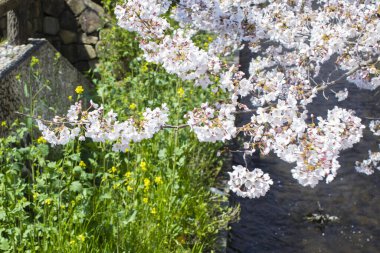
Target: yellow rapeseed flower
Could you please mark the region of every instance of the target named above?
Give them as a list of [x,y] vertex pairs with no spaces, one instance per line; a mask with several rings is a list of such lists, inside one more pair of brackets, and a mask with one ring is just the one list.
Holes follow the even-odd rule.
[[32,68],[36,65],[39,64],[39,59],[34,56],[32,56],[30,65]]
[[2,121],[1,124],[2,127],[6,127],[7,126],[7,122],[6,121]]
[[185,92],[183,88],[181,86],[177,91],[178,96],[181,98],[183,97]]
[[49,199],[46,199],[44,203],[47,205],[50,205],[52,203],[52,199],[48,198]]
[[40,144],[45,144],[47,142],[45,138],[42,136],[41,136],[37,139],[37,143]]
[[127,171],[124,176],[128,179],[131,178],[132,174],[132,172],[128,171]]
[[69,97],[68,95],[68,100],[71,101],[72,101],[73,97],[70,95]]
[[80,161],[79,166],[85,168],[86,166],[85,162],[84,161]]
[[84,242],[85,240],[85,235],[81,234],[79,235],[77,236],[79,237],[77,237],[79,241]]
[[76,87],[75,91],[77,94],[81,94],[85,91],[84,90],[83,86],[80,85]]
[[111,173],[116,173],[117,171],[117,169],[114,165],[110,170]]
[[150,179],[146,178],[144,180],[144,187],[147,189],[149,189],[151,183]]
[[130,111],[131,110],[135,110],[137,106],[136,105],[135,103],[131,103],[129,106]]
[[143,203],[146,203],[144,204],[148,203],[148,198],[143,198]]
[[128,185],[127,187],[127,191],[130,192],[134,191],[133,190],[133,187]]
[[156,213],[157,215],[157,211],[155,207],[154,206],[151,210],[151,214],[155,215]]
[[146,162],[142,161],[140,164],[140,166],[141,170],[145,172],[147,169],[147,167]]
[[156,184],[162,184],[163,183],[162,178],[163,177],[157,176],[157,178],[156,176],[154,180]]

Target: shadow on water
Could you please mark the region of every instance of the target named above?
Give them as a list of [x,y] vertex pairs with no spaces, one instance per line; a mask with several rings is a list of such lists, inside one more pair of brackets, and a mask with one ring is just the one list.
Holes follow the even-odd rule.
[[[314,188],[300,186],[292,177],[290,171],[294,165],[286,163],[274,156],[260,157],[256,156],[246,160],[249,170],[258,167],[269,173],[274,183],[267,195],[259,199],[243,199],[231,194],[230,200],[232,204],[241,203],[241,217],[240,221],[231,225],[228,241],[227,253],[238,252],[246,253],[257,252],[261,253],[272,252],[291,253],[308,252],[361,253],[365,252],[372,253],[380,252],[380,171],[376,171],[372,176],[357,173],[354,168],[354,161],[368,159],[368,150],[379,151],[375,138],[366,127],[363,139],[351,149],[344,151],[339,159],[341,167],[335,180],[328,184],[322,181]],[[363,122],[368,125],[369,120],[365,117],[380,117],[380,95],[373,96],[373,92],[359,90],[352,84],[348,84],[349,96],[347,100],[338,104],[332,92],[326,92],[327,100],[322,97],[318,97],[309,110],[317,115],[325,116],[327,110],[337,105],[343,108],[354,109],[359,117],[363,118]],[[318,211],[318,202],[327,214],[337,216],[340,220],[321,225],[307,221],[306,216]],[[233,163],[245,165],[242,155],[234,152]],[[335,91],[342,89],[344,83],[334,86]],[[243,122],[249,120],[249,115],[238,120]]]

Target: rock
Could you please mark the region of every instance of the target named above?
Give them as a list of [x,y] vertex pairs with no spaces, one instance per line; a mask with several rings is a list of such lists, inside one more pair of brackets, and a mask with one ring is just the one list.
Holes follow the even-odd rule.
[[0,29],[5,29],[7,26],[7,22],[6,17],[1,17],[0,20]]
[[75,45],[63,45],[61,48],[61,52],[64,57],[68,59],[71,63],[75,63],[73,62],[78,61],[77,58],[77,46]]
[[80,15],[85,9],[86,7],[84,1],[85,0],[65,0],[67,4],[71,10],[75,15],[76,16]]
[[89,70],[89,65],[87,61],[81,61],[74,64],[74,66],[81,72],[87,72],[85,71]]
[[44,19],[43,25],[43,29],[44,33],[51,35],[56,35],[59,31],[60,29],[59,20],[56,18],[48,16],[47,15]]
[[61,30],[59,33],[59,35],[63,43],[66,44],[76,43],[77,41],[77,34],[71,31],[67,30]]
[[79,24],[80,24],[83,31],[88,34],[92,33],[96,31],[102,27],[102,21],[98,13],[92,9],[88,8],[90,9],[87,9],[80,15],[79,20]]
[[98,37],[94,36],[88,36],[88,35],[84,33],[79,37],[79,41],[84,44],[90,44],[95,45],[98,41]]
[[77,31],[77,26],[78,28],[77,21],[74,15],[71,11],[67,10],[63,12],[60,17],[60,25],[62,29],[73,31]]
[[62,0],[44,0],[42,4],[43,4],[43,9],[46,14],[57,17],[61,14],[65,7],[64,1]]
[[97,56],[96,52],[93,46],[89,45],[78,45],[78,49],[77,47],[78,53],[78,60],[86,60],[95,59]]
[[104,9],[99,5],[90,0],[86,0],[84,1],[86,6],[86,7],[91,9],[96,12],[99,16],[103,16],[104,14]]

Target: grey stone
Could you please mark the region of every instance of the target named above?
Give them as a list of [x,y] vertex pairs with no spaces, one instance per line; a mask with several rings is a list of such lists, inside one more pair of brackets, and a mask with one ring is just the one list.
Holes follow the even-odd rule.
[[60,28],[59,21],[58,19],[53,17],[48,16],[44,18],[43,29],[44,33],[51,35],[55,35],[59,32]]
[[76,68],[77,69],[81,72],[85,72],[89,70],[89,63],[86,61],[81,61],[74,64],[74,65]]
[[80,15],[79,20],[79,24],[80,24],[83,31],[88,34],[92,33],[96,31],[102,27],[102,21],[98,13],[95,11],[91,9],[87,9]]
[[85,0],[65,0],[67,4],[71,10],[75,15],[76,16],[80,15],[85,9],[86,7],[84,1]]
[[103,16],[104,14],[104,9],[99,5],[90,0],[84,0],[86,7],[91,9],[97,13],[98,15]]
[[65,7],[65,5],[64,0],[44,0],[42,3],[44,12],[48,14],[49,15],[57,17],[61,14]]
[[78,45],[78,49],[77,47],[78,53],[78,60],[86,60],[95,59],[97,56],[96,52],[93,46],[89,45]]
[[73,31],[77,31],[77,27],[78,27],[76,18],[75,17],[73,13],[69,10],[66,10],[61,14],[60,19],[60,27],[63,29]]
[[71,31],[67,30],[61,30],[59,33],[59,35],[64,45],[65,44],[69,44],[77,42],[77,34]]
[[0,29],[5,29],[7,26],[7,22],[6,17],[0,17]]
[[72,45],[64,45],[61,47],[61,51],[62,55],[66,58],[72,63],[78,61],[77,56],[77,46],[74,44],[70,44]]
[[98,41],[98,37],[94,36],[88,36],[88,35],[84,33],[79,37],[79,41],[84,44],[90,44],[95,45]]

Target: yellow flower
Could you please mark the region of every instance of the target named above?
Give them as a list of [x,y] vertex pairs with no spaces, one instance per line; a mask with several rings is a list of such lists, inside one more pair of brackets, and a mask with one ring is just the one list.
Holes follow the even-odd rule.
[[7,122],[6,121],[2,121],[1,124],[2,127],[6,127],[7,126]]
[[183,97],[185,92],[183,88],[181,86],[177,91],[178,96],[182,98]]
[[144,187],[147,189],[149,189],[151,182],[148,178],[145,178],[144,181]]
[[70,95],[69,97],[68,95],[68,100],[71,101],[72,101],[73,97]]
[[148,203],[148,198],[143,198],[143,203],[146,203],[144,204]]
[[116,173],[117,171],[117,169],[114,165],[110,170],[111,173]]
[[84,90],[83,86],[80,85],[76,87],[75,91],[77,94],[81,94],[85,91]]
[[158,177],[155,177],[154,181],[156,182],[154,183],[160,184],[164,183],[163,182],[161,177],[160,176],[156,176]]
[[140,166],[141,170],[145,172],[147,169],[147,167],[146,162],[142,161],[140,164]]
[[15,77],[16,80],[19,81],[21,80],[21,75],[19,74],[18,73]]
[[120,188],[120,183],[117,183],[113,185],[113,189],[116,190]]
[[34,56],[32,56],[30,65],[32,68],[39,63],[39,59]]
[[151,210],[151,214],[155,215],[156,213],[157,215],[157,211],[155,207],[154,206]]
[[77,236],[79,237],[77,237],[79,241],[84,242],[85,240],[85,235],[81,234],[79,235]]
[[128,185],[127,187],[127,191],[130,192],[134,191],[133,190],[133,187]]
[[128,179],[131,178],[132,174],[130,171],[127,171],[124,176]]
[[33,199],[36,200],[37,199],[39,195],[38,192],[35,192],[33,195]]
[[127,147],[125,150],[125,153],[129,152],[129,149]]
[[44,203],[47,205],[50,205],[52,203],[52,199],[48,198],[49,199],[46,199]]
[[85,162],[84,161],[80,161],[79,166],[85,168],[86,166]]
[[70,245],[74,245],[75,243],[74,239],[73,241],[72,239],[69,243]]
[[136,105],[135,103],[131,103],[129,106],[130,111],[131,110],[135,110],[137,106]]
[[47,142],[45,138],[42,136],[41,136],[37,139],[37,143],[40,144],[45,144]]

